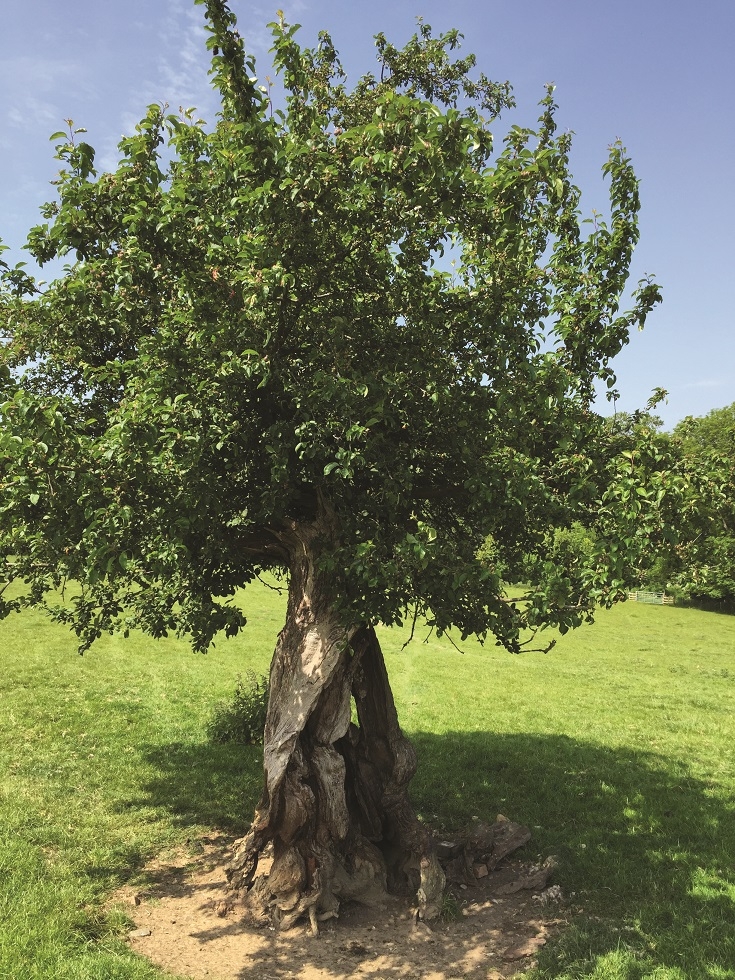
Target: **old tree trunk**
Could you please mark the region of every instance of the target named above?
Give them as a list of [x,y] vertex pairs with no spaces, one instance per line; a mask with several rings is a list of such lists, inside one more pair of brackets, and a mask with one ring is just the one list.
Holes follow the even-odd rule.
[[[327,578],[318,570],[314,545],[320,529],[313,527],[296,531],[291,551],[287,619],[277,643],[270,671],[270,696],[264,738],[264,790],[248,835],[236,844],[235,857],[227,869],[232,887],[248,890],[248,903],[261,911],[269,910],[280,929],[288,928],[303,916],[308,918],[315,933],[320,921],[337,916],[341,900],[355,900],[378,905],[389,893],[417,893],[420,913],[429,919],[436,915],[445,880],[431,847],[428,832],[415,816],[408,797],[408,785],[417,768],[415,751],[400,729],[381,649],[373,627],[361,622],[347,623],[335,612]],[[271,844],[273,861],[269,874],[258,873],[259,859]],[[359,724],[351,721],[353,699]]]

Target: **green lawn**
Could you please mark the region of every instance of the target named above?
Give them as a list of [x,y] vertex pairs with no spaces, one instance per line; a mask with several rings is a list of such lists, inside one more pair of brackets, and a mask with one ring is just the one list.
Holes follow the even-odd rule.
[[[629,603],[599,616],[598,623],[562,638],[550,654],[513,655],[468,643],[461,654],[446,642],[417,638],[402,652],[404,633],[386,630],[382,638],[403,724],[418,746],[421,765],[412,790],[419,813],[436,825],[454,829],[472,814],[492,818],[499,812],[533,827],[532,854],[556,854],[561,862],[556,878],[579,913],[574,926],[544,951],[533,977],[606,980],[735,980],[735,616]],[[0,622],[0,976],[1,980],[159,978],[163,975],[132,954],[122,940],[125,923],[103,911],[106,898],[114,887],[136,875],[149,856],[217,827],[233,832],[244,830],[261,785],[259,751],[207,743],[204,728],[214,702],[231,694],[238,671],[265,671],[283,613],[283,598],[259,585],[249,595],[250,627],[240,639],[220,643],[208,656],[193,655],[183,643],[106,637],[81,659],[72,637],[31,612]]]

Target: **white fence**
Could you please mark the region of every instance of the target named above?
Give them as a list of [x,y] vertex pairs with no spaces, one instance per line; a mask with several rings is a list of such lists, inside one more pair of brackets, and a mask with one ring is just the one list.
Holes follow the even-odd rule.
[[663,605],[674,605],[674,597],[661,592],[635,591],[628,591],[628,600],[645,603]]

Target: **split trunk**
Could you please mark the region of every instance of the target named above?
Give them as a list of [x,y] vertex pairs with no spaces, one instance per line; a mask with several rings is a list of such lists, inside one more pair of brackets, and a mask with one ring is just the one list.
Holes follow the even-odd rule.
[[[264,736],[264,790],[248,835],[239,842],[228,870],[232,887],[249,890],[249,903],[270,913],[279,927],[285,929],[306,916],[315,932],[319,921],[336,916],[342,901],[353,900],[379,905],[387,895],[417,893],[419,912],[428,919],[437,915],[445,878],[431,849],[429,832],[417,819],[408,798],[408,785],[416,769],[416,753],[400,728],[381,649],[373,627],[363,622],[347,623],[335,610],[328,576],[319,571],[315,547],[323,528],[295,529],[291,548],[287,620],[277,642],[270,673],[270,696]],[[271,844],[273,861],[268,874],[258,874],[258,861]]]

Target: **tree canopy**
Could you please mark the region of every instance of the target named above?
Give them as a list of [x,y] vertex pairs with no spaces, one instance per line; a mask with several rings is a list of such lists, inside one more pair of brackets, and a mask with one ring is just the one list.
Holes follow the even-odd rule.
[[[609,180],[609,215],[585,219],[569,165],[571,134],[557,132],[553,90],[545,91],[537,125],[494,137],[501,113],[513,105],[509,86],[474,74],[474,58],[457,56],[458,32],[435,36],[425,23],[403,49],[377,35],[377,69],[349,87],[330,37],[322,32],[314,49],[300,47],[295,24],[272,23],[274,65],[286,93],[280,107],[262,85],[224,0],[204,0],[221,114],[210,129],[191,111],[152,105],[132,136],[122,139],[117,169],[101,174],[81,130],[57,133],[58,189],[26,246],[39,263],[65,258],[64,274],[45,286],[20,267],[3,266],[0,552],[4,613],[36,603],[76,629],[83,650],[103,631],[139,628],[159,637],[176,630],[204,651],[220,631],[231,636],[245,625],[237,591],[265,569],[283,570],[289,577],[289,609],[272,664],[263,799],[236,863],[240,882],[250,887],[260,851],[272,839],[277,859],[263,898],[288,917],[334,911],[339,898],[368,887],[354,869],[387,865],[394,885],[414,874],[395,853],[422,854],[421,881],[432,877],[426,834],[412,817],[405,791],[416,760],[401,734],[373,627],[415,617],[520,650],[527,627],[571,627],[623,594],[627,571],[646,544],[665,492],[656,443],[645,428],[623,443],[594,409],[595,384],[616,384],[611,362],[660,297],[654,281],[641,281],[622,312],[632,252],[638,239],[639,185],[623,146],[614,142],[602,169]],[[502,574],[533,554],[536,577],[523,600],[509,600]],[[550,530],[586,527],[593,545],[568,560]],[[477,553],[490,536],[496,561]],[[350,723],[350,698],[356,701],[359,726]]]
[[[512,128],[496,152],[491,128],[511,101],[509,86],[469,78],[473,58],[452,60],[456,31],[435,39],[426,24],[402,51],[376,38],[380,75],[361,78],[351,91],[326,33],[313,51],[297,46],[295,25],[273,24],[274,63],[288,93],[283,110],[274,109],[223,3],[208,3],[214,80],[222,95],[222,112],[214,129],[155,104],[121,148],[116,171],[97,174],[93,149],[73,131],[57,134],[58,198],[42,209],[46,221],[30,232],[28,249],[40,264],[60,255],[70,261],[60,279],[41,287],[19,267],[4,270],[2,305],[5,374],[3,495],[5,574],[28,582],[31,602],[70,579],[81,583],[71,620],[85,645],[104,629],[138,625],[156,635],[177,629],[204,650],[219,630],[238,631],[244,617],[226,598],[265,567],[289,564],[278,538],[282,528],[328,506],[340,530],[325,553],[340,601],[360,618],[394,623],[415,607],[442,628],[495,635],[513,648],[524,622],[571,622],[580,596],[549,604],[540,588],[525,612],[504,603],[501,582],[474,562],[478,546],[489,533],[508,560],[538,547],[548,527],[593,520],[612,475],[595,455],[601,432],[591,401],[596,379],[614,383],[610,362],[659,297],[654,283],[641,283],[630,313],[618,312],[637,232],[638,186],[623,147],[614,143],[604,169],[610,180],[611,219],[584,226],[568,163],[571,135],[556,133],[552,92],[544,97],[537,129]],[[585,585],[594,599],[621,577],[607,567]]]
[[675,427],[671,435],[661,434],[666,443],[666,453],[671,461],[670,471],[678,473],[679,495],[676,515],[672,515],[671,524],[676,532],[645,569],[644,581],[657,588],[668,588],[684,598],[732,607],[735,602],[735,404],[709,412],[703,417],[687,417]]

